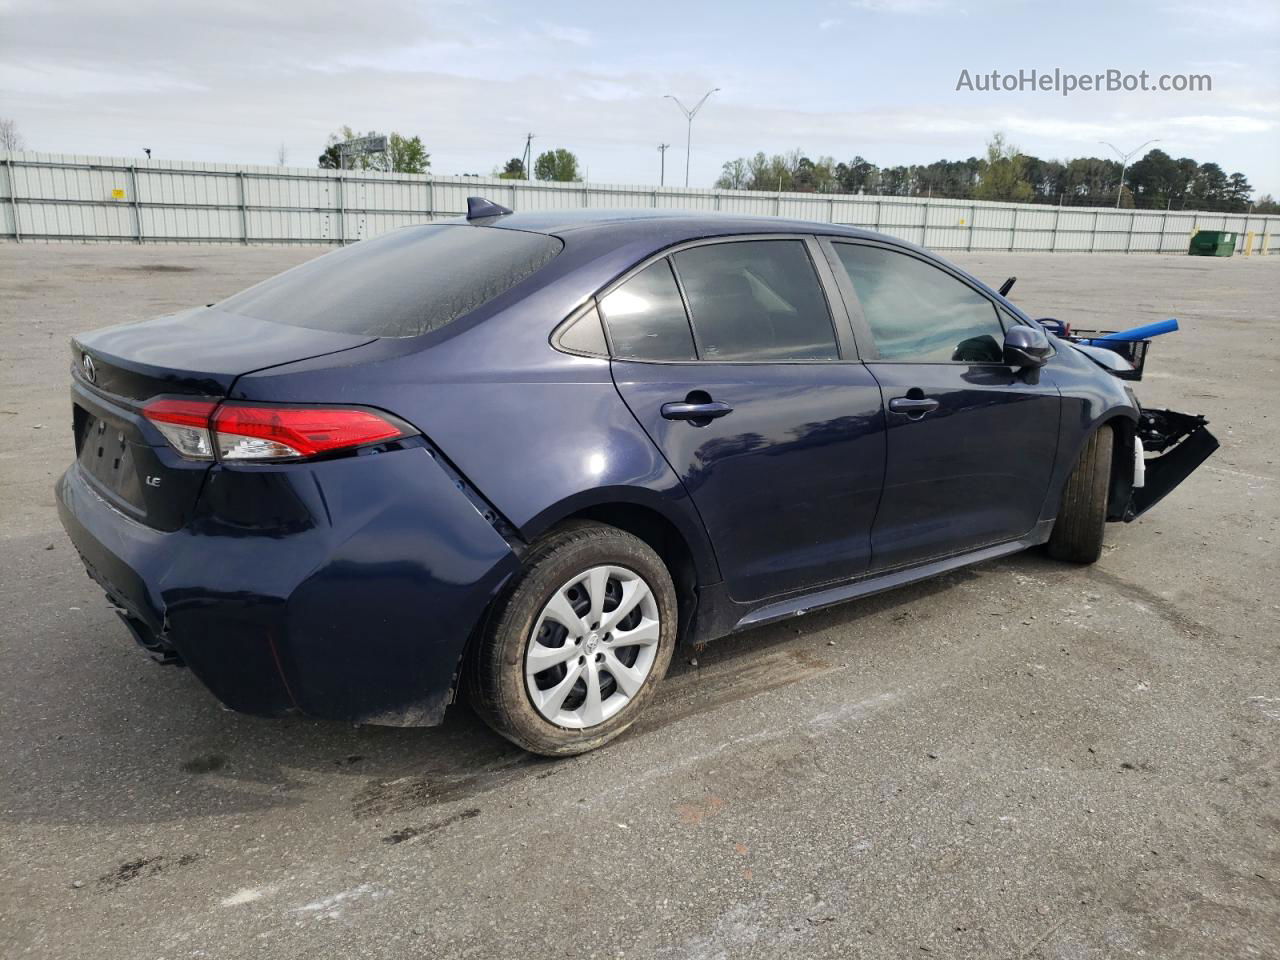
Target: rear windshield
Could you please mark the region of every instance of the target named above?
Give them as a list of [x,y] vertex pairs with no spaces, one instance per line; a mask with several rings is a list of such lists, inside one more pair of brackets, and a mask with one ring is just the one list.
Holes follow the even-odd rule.
[[230,297],[218,307],[237,314],[294,326],[374,337],[414,337],[439,328],[494,299],[547,264],[563,248],[560,239],[541,234],[480,226],[439,224],[405,228],[313,260]]

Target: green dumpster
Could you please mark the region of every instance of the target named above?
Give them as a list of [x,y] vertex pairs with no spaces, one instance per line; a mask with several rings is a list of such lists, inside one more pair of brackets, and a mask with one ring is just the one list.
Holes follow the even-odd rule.
[[1190,241],[1189,254],[1200,256],[1230,257],[1234,254],[1237,234],[1233,232],[1200,230],[1195,233]]

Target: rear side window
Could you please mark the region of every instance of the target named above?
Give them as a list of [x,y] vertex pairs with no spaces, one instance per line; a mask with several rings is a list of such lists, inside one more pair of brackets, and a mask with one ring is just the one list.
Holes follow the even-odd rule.
[[613,347],[613,355],[619,358],[659,361],[695,360],[694,344],[683,302],[668,261],[663,259],[650,265],[600,300],[600,308],[605,317]]
[[802,240],[761,240],[702,245],[672,255],[687,298],[701,361],[764,361],[838,359],[839,355],[830,313],[816,273]]
[[1004,330],[992,302],[948,273],[913,256],[876,247],[840,243],[834,246],[850,279],[882,360],[925,362],[1002,362]]
[[438,329],[500,295],[548,264],[562,249],[561,240],[542,234],[479,226],[437,224],[401,229],[313,260],[224,300],[218,306],[233,313],[293,326],[376,337],[413,337]]

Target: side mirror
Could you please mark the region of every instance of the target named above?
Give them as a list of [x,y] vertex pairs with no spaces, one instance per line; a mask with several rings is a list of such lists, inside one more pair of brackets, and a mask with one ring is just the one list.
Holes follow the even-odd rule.
[[1043,329],[1038,327],[1017,325],[1010,328],[1005,335],[1003,347],[1003,359],[1005,363],[1018,368],[1038,368],[1043,366],[1052,354],[1052,347]]

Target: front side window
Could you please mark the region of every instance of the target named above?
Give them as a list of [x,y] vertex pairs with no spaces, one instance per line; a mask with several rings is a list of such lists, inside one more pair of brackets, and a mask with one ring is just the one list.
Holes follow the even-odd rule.
[[802,240],[761,240],[702,245],[675,253],[672,258],[686,295],[701,361],[765,361],[835,359],[839,357],[830,312],[816,273]]
[[834,246],[852,284],[882,361],[1002,363],[1004,331],[993,304],[976,291],[944,271],[916,257],[877,247],[840,243]]
[[614,356],[619,358],[658,361],[692,360],[696,358],[692,335],[681,296],[667,260],[663,259],[652,264],[600,299],[599,304],[609,330]]

